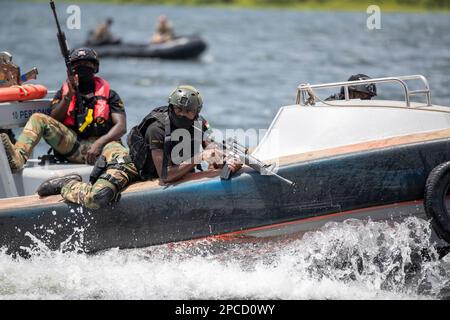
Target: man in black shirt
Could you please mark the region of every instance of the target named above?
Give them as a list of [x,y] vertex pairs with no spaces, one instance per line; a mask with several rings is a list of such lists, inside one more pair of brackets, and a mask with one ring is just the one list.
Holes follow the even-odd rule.
[[[12,144],[7,135],[1,133],[1,138],[8,156],[9,163],[13,173],[21,170],[42,136],[55,152],[66,158],[68,162],[94,164],[99,156],[103,156],[108,165],[105,172],[92,184],[81,183],[81,177],[77,175],[53,179],[46,182],[38,189],[39,195],[44,196],[60,193],[66,200],[85,205],[90,208],[96,209],[113,200],[126,184],[137,175],[135,168],[128,156],[127,150],[121,143],[120,139],[126,132],[126,116],[123,102],[115,91],[111,90],[107,81],[95,75],[99,70],[99,63],[96,52],[89,48],[79,48],[71,52],[70,57],[75,74],[75,78],[65,82],[52,101],[52,108],[50,116],[38,113],[32,115],[16,143]],[[73,84],[77,85],[81,98],[81,104],[77,101]]]
[[[159,178],[165,183],[174,182],[184,177],[187,173],[192,172],[199,163],[205,161],[217,168],[223,166],[224,153],[212,144],[207,144],[203,138],[203,134],[209,127],[208,123],[200,114],[204,102],[199,92],[193,86],[178,86],[169,97],[169,105],[154,109],[140,124],[132,129],[128,138],[128,144],[130,148],[130,154],[139,172],[141,179]],[[227,164],[233,173],[241,169],[241,164],[235,159],[228,159]],[[200,151],[201,145],[205,150]]]

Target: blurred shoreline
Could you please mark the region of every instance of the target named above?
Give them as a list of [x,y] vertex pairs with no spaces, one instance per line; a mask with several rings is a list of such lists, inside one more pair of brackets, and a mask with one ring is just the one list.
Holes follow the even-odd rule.
[[[74,4],[81,3],[97,3],[120,4],[138,4],[157,5],[180,6],[214,7],[223,8],[274,9],[296,10],[301,11],[306,10],[329,11],[365,11],[371,5],[376,5],[380,7],[381,11],[394,12],[441,12],[450,13],[450,0],[386,0],[382,1],[364,0],[287,0],[158,0],[74,0],[61,0],[56,2],[62,2]],[[21,2],[49,2],[45,0],[33,0],[29,1],[23,0],[18,0]]]

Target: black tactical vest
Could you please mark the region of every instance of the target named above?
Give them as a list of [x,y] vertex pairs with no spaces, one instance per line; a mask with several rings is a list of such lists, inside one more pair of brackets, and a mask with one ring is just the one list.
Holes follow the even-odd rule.
[[[154,166],[153,160],[151,155],[151,151],[149,147],[148,141],[146,141],[146,132],[149,126],[156,121],[158,121],[164,125],[165,129],[164,148],[163,169],[161,178],[164,179],[167,177],[167,168],[170,159],[171,143],[171,132],[169,113],[169,106],[163,106],[155,109],[146,116],[139,125],[132,128],[127,138],[127,142],[129,149],[130,156],[138,171],[141,179],[144,180],[158,178],[157,172],[155,170],[151,170]],[[203,124],[205,121],[200,115],[198,121],[199,119]]]

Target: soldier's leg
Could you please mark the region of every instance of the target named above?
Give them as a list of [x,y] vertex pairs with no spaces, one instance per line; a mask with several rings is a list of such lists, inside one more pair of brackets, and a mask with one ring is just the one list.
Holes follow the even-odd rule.
[[130,181],[128,176],[125,172],[115,169],[108,169],[106,173],[115,179],[110,178],[107,180],[100,177],[94,184],[79,182],[74,180],[64,185],[61,191],[61,196],[67,201],[80,204],[85,206],[88,208],[96,210],[107,205],[115,200],[119,191],[126,187]]
[[98,209],[107,205],[116,199],[120,192],[133,181],[137,178],[137,171],[134,165],[129,158],[127,149],[117,142],[111,142],[104,147],[102,154],[105,157],[108,164],[108,168],[94,184],[71,181],[62,188],[61,195],[65,200],[83,205],[91,209]]
[[61,123],[45,114],[35,113],[30,118],[24,128],[16,143],[12,143],[10,138],[6,134],[2,133],[0,134],[1,140],[5,148],[7,154],[10,167],[13,172],[16,172],[23,167],[31,155],[34,148],[39,142],[42,137],[57,151],[62,154],[73,153],[77,145],[77,135]]
[[0,133],[5,133],[9,138],[12,143],[15,144],[16,142],[15,136],[12,130],[10,129],[0,129]]
[[78,147],[77,136],[73,131],[68,128],[62,123],[45,114],[35,113],[30,118],[24,128],[15,145],[16,149],[22,154],[26,161],[31,155],[34,148],[42,138],[55,150],[62,155],[70,154],[76,151],[74,149]]

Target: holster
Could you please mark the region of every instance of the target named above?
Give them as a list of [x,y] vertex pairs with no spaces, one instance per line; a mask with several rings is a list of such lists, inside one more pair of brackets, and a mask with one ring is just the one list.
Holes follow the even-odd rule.
[[106,169],[107,167],[106,157],[102,155],[98,157],[94,165],[94,167],[90,175],[90,183],[93,184],[94,184]]
[[108,163],[103,155],[102,155],[97,158],[90,176],[90,183],[93,184],[105,173],[107,169],[114,169],[121,170],[129,174],[129,171],[126,165],[133,162],[132,161],[130,156],[121,157],[123,156],[117,157]]

